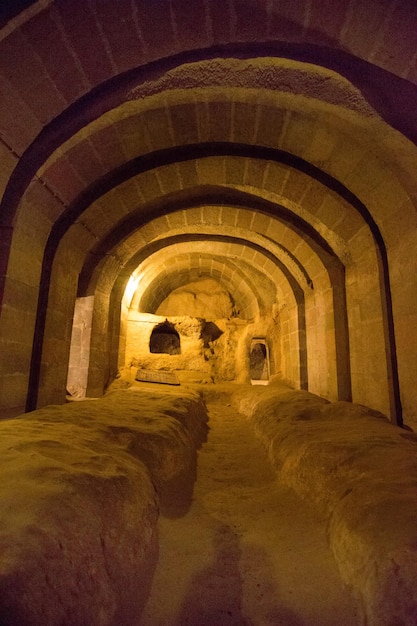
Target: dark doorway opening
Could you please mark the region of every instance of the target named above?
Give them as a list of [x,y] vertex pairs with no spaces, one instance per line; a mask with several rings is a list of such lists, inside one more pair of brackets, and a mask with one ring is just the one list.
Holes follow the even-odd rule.
[[224,333],[217,325],[212,322],[208,322],[204,321],[202,328],[201,335],[204,344],[204,348],[209,348],[211,343],[216,341]]
[[269,353],[268,346],[265,339],[253,339],[251,343],[249,359],[250,361],[250,379],[253,384],[267,384],[270,376]]
[[165,322],[155,327],[152,332],[149,345],[151,353],[164,353],[173,355],[177,354],[181,354],[180,338],[178,333],[175,329],[174,325],[168,322]]

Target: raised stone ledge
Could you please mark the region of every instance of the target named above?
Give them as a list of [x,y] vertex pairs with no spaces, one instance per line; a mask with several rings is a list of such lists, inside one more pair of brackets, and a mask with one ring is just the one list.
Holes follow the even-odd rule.
[[[189,505],[192,478],[195,474],[196,448],[204,438],[207,418],[204,405],[198,395],[190,392],[159,392],[157,385],[148,393],[145,385],[138,394],[136,388],[111,393],[103,399],[49,407],[0,423],[1,474],[0,495],[1,518],[0,527],[0,623],[4,626],[43,626],[47,624],[105,626],[136,624],[147,597],[158,553],[157,524],[159,505],[173,516]],[[180,501],[174,505],[176,490],[181,493]]]
[[308,392],[296,391],[280,383],[261,388],[239,388],[234,395],[234,403],[240,412],[248,417],[265,446],[280,479],[305,498],[313,501],[327,518],[329,539],[343,579],[357,593],[363,612],[363,622],[368,626],[414,626],[417,622],[417,490],[417,435],[394,426],[382,415],[365,407],[345,402],[330,403]]

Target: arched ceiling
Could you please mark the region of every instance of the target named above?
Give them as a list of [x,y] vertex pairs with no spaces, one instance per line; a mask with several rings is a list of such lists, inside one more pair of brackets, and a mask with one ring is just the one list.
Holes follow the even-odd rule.
[[[272,0],[190,1],[104,0],[41,0],[37,2],[5,3],[0,16],[0,226],[5,252],[2,256],[0,303],[8,292],[7,281],[15,280],[36,295],[36,330],[42,339],[54,280],[54,269],[71,258],[72,283],[77,279],[79,297],[99,291],[121,295],[130,275],[143,266],[147,278],[135,300],[147,310],[156,310],[162,298],[197,272],[228,282],[231,294],[247,318],[286,297],[300,301],[315,288],[327,289],[346,268],[359,262],[368,247],[376,255],[380,268],[382,289],[389,294],[388,251],[400,240],[399,215],[404,229],[415,228],[417,188],[415,173],[417,132],[417,4],[411,0],[362,0],[279,2]],[[41,338],[30,359],[40,369]]]
[[275,277],[281,272],[279,262],[271,254],[269,267],[265,267],[265,253],[261,247],[235,238],[206,235],[190,241],[179,241],[170,245],[165,243],[164,247],[147,257],[145,262],[140,265],[141,287],[131,305],[141,311],[155,313],[162,301],[168,297],[170,292],[189,283],[197,281],[201,277],[209,277],[216,280],[234,296],[236,315],[245,319],[255,318],[260,308],[268,311],[277,300],[277,288],[279,284]]

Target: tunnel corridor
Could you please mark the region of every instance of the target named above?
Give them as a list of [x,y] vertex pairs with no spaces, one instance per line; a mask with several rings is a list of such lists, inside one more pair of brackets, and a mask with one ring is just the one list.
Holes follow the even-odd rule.
[[[188,0],[88,0],[5,1],[0,12],[0,233],[1,237],[0,294],[0,417],[10,417],[64,400],[69,392],[77,397],[99,397],[121,372],[147,357],[131,342],[133,324],[157,324],[180,315],[228,322],[230,335],[247,327],[246,343],[256,336],[265,337],[271,349],[271,373],[331,400],[353,400],[386,414],[397,425],[416,418],[415,356],[417,352],[415,251],[416,247],[416,4],[411,0],[342,0],[330,8],[325,0],[285,3],[272,0],[199,0],[190,7]],[[214,374],[216,379],[248,381],[244,344],[237,349],[235,363]],[[210,281],[219,301],[209,307],[186,288]],[[221,357],[206,350],[206,360],[219,363]],[[155,368],[171,366],[154,359]]]
[[[144,615],[146,626],[169,622],[171,609],[178,623],[273,624],[330,626],[333,612],[339,622],[372,626],[416,626],[417,412],[417,0],[0,0],[0,592],[0,624],[10,626],[133,626],[156,574]],[[182,511],[167,508],[166,494],[186,475],[188,497],[196,480],[194,501],[177,497]],[[184,577],[174,579],[179,542],[190,535],[184,546]],[[201,616],[201,580],[210,580],[209,613]],[[203,395],[211,406],[208,442],[202,443],[206,418]],[[360,600],[361,612],[345,591],[348,586]],[[222,385],[229,387],[233,402],[218,394]],[[173,608],[166,603],[165,588],[172,591]],[[301,546],[308,558],[294,559]]]
[[141,626],[306,626],[335,626],[335,619],[344,626],[355,626],[360,623],[360,612],[349,588],[341,581],[335,560],[328,543],[325,520],[311,505],[278,481],[266,452],[243,415],[239,415],[230,402],[230,391],[208,391],[204,393],[209,415],[209,435],[198,454],[197,475],[190,508],[182,516],[173,516],[168,509],[159,520],[160,543],[159,558],[149,598],[140,622]]

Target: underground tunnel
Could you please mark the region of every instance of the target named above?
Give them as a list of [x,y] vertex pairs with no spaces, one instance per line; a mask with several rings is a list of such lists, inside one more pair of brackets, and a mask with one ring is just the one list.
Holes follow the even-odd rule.
[[347,626],[413,626],[417,623],[416,386],[417,221],[417,6],[414,0],[301,0],[293,3],[274,0],[4,0],[0,9],[0,432],[2,483],[0,489],[0,622],[3,626],[224,625],[334,625],[334,614]]

